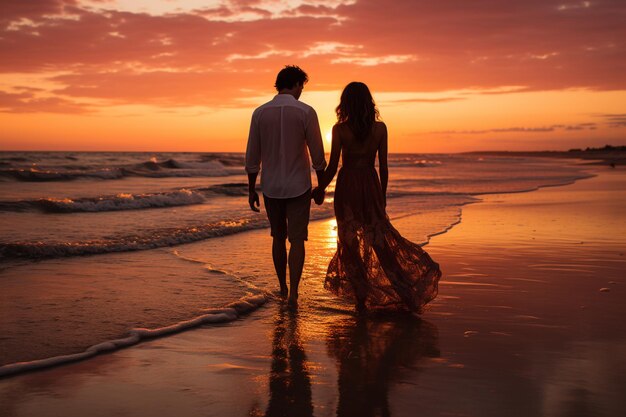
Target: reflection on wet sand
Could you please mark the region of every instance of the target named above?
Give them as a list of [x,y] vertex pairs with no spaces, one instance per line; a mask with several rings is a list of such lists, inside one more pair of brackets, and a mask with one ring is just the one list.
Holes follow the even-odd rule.
[[339,396],[337,408],[337,416],[390,416],[388,394],[391,383],[398,381],[403,370],[414,366],[423,357],[439,357],[437,328],[432,324],[411,316],[396,316],[387,318],[375,318],[351,317],[331,327],[327,339],[327,347],[330,355],[336,357],[338,369],[338,386]]
[[72,393],[80,391],[90,379],[110,377],[114,370],[130,365],[128,360],[117,355],[106,355],[98,358],[74,363],[69,366],[59,366],[40,371],[31,372],[20,375],[16,378],[9,377],[0,379],[4,384],[0,385],[0,417],[8,416],[35,415],[41,416],[50,415],[55,408],[50,406],[44,401],[40,403],[42,398],[56,399],[69,397]]
[[[289,416],[295,416],[302,417],[313,416],[313,409],[311,383],[307,359],[300,336],[300,330],[298,320],[298,312],[281,306],[275,318],[272,342],[272,358],[269,379],[270,398],[264,415],[268,417]],[[250,415],[262,415],[254,412]]]

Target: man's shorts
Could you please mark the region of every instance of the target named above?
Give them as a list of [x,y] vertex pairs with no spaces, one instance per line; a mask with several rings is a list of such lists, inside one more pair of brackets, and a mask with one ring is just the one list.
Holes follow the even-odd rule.
[[263,196],[265,208],[271,227],[271,235],[275,238],[284,239],[288,237],[290,242],[299,241],[304,241],[308,239],[308,226],[310,214],[311,198],[311,190],[309,189],[303,194],[297,197],[283,199],[273,198]]

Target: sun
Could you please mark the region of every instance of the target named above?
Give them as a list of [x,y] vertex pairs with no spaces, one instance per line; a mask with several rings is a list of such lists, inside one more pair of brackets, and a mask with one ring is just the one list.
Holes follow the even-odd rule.
[[327,145],[331,145],[332,141],[332,133],[330,130],[326,132],[325,137],[325,141]]

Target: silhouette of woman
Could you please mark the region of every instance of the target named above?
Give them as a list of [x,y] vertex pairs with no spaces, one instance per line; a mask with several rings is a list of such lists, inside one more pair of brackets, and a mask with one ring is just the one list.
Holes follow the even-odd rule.
[[[312,193],[317,203],[337,171],[340,155],[342,156],[342,167],[337,178],[334,199],[334,207],[338,229],[338,248],[329,265],[325,281],[325,288],[356,303],[357,310],[388,309],[420,312],[424,305],[436,297],[441,273],[439,267],[421,247],[403,238],[391,224],[386,213],[386,190],[388,181],[387,144],[387,129],[385,124],[379,120],[379,114],[368,87],[362,82],[352,82],[345,87],[336,110],[338,121],[333,127],[330,161],[317,189]],[[378,154],[380,180],[375,168],[375,159]]]

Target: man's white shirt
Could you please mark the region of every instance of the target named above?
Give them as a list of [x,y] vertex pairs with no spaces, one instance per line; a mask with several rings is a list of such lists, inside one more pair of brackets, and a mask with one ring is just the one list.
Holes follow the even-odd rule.
[[310,151],[313,170],[323,170],[326,166],[323,144],[317,114],[312,107],[299,101],[289,94],[278,94],[270,101],[260,106],[253,112],[247,146],[245,167],[246,173],[256,173],[261,171],[261,188],[264,195],[271,198],[288,198],[300,196],[312,187],[309,155]]

